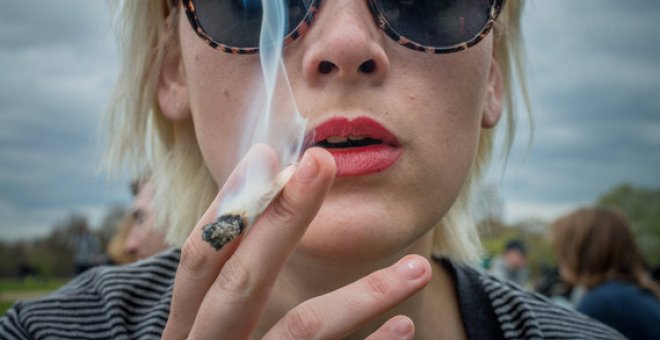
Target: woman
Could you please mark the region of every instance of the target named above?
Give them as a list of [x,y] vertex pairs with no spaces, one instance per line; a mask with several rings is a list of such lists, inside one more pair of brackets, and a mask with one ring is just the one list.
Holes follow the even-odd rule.
[[[240,121],[254,97],[248,80],[261,73],[255,48],[259,32],[247,21],[258,2],[186,1],[174,3],[151,1],[123,3],[125,61],[109,123],[111,163],[136,162],[150,155],[158,209],[170,226],[168,241],[181,247],[129,268],[99,270],[51,297],[61,303],[84,288],[116,308],[106,312],[99,302],[91,302],[63,327],[38,318],[50,299],[18,305],[3,322],[11,333],[27,336],[66,335],[183,338],[340,338],[505,339],[538,337],[606,339],[618,338],[610,329],[552,305],[463,265],[478,257],[479,246],[475,228],[458,223],[470,185],[478,177],[491,152],[492,129],[499,120],[504,103],[511,104],[512,67],[518,64],[520,3],[516,1],[439,1],[289,1],[289,35],[282,54],[299,112],[309,120],[307,133],[324,139],[312,141],[320,147],[308,147],[284,189],[248,232],[216,251],[201,239],[202,227],[214,221],[223,184],[242,176],[241,165],[230,175],[234,167]],[[369,137],[372,144],[342,149],[348,139],[359,140]],[[271,152],[257,147],[245,157],[250,160]],[[573,330],[563,326],[569,321],[577,325]]]
[[551,241],[556,254],[562,279],[573,285],[584,287],[587,291],[578,303],[577,310],[614,328],[630,339],[660,339],[660,288],[651,278],[630,229],[629,223],[623,215],[610,208],[597,207],[580,209],[557,220],[551,227]]

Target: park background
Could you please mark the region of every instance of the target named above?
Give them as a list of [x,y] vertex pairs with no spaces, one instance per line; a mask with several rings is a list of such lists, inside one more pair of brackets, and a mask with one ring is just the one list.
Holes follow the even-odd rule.
[[[622,208],[632,220],[635,236],[652,266],[660,266],[660,57],[660,2],[652,0],[619,1],[611,0],[527,0],[523,26],[528,58],[526,63],[533,121],[522,112],[518,122],[518,135],[507,161],[497,154],[482,186],[475,191],[474,211],[488,254],[497,256],[507,239],[520,238],[528,242],[533,277],[555,262],[546,237],[548,222],[578,207],[604,203]],[[72,254],[68,243],[73,229],[82,224],[90,226],[104,244],[112,236],[116,223],[130,203],[129,179],[125,176],[109,180],[99,168],[103,139],[98,137],[99,123],[119,67],[117,49],[110,27],[112,21],[105,1],[65,0],[54,2],[7,2],[0,14],[0,313],[17,299],[38,296],[59,286],[73,275]],[[35,273],[24,279],[17,278],[26,264]],[[518,108],[525,106],[518,97]]]

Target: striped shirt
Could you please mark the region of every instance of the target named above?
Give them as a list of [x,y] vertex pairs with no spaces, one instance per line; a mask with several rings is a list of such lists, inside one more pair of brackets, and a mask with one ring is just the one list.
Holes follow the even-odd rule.
[[[0,339],[159,339],[167,321],[175,273],[180,259],[180,250],[173,249],[128,266],[116,267],[99,267],[87,271],[54,293],[36,300],[19,302],[0,319]],[[556,306],[542,296],[526,292],[514,285],[499,280],[487,274],[469,267],[457,265],[443,258],[441,263],[452,273],[455,280],[464,326],[470,340],[483,339],[624,339],[621,335],[609,328],[576,312]]]

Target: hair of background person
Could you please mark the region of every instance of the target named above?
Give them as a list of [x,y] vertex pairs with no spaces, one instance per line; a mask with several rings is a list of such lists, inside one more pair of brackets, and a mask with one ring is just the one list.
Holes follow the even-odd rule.
[[[179,58],[181,53],[178,37],[179,6],[177,1],[159,0],[110,2],[122,57],[120,72],[104,123],[107,133],[105,164],[111,173],[121,172],[127,165],[130,172],[138,173],[146,161],[154,183],[158,225],[170,225],[166,238],[170,244],[181,245],[217,193],[218,188],[204,163],[191,122],[174,123],[165,119],[158,106],[156,92],[161,65],[166,58]],[[469,221],[468,204],[471,187],[482,174],[491,157],[493,146],[494,130],[482,129],[476,158],[461,193],[452,207],[435,229],[434,252],[449,256],[458,261],[477,261],[482,252],[475,224]],[[524,54],[520,22],[523,6],[522,0],[509,0],[494,28],[495,56],[501,69],[504,83],[506,128],[504,154],[508,155],[515,134],[516,116],[514,101],[516,84],[529,111],[529,103],[524,76]]]
[[620,280],[634,283],[650,291],[660,299],[660,287],[651,278],[644,259],[636,243],[628,220],[624,214],[612,208],[602,207],[583,208],[559,219],[551,225],[550,234],[550,239],[563,275],[568,283],[582,285],[590,289],[606,281],[613,280]]
[[518,239],[512,239],[506,242],[504,249],[504,252],[512,251],[516,251],[522,254],[522,255],[526,255],[527,253],[527,246],[522,240]]
[[127,239],[134,222],[131,214],[126,214],[117,225],[117,228],[113,236],[110,240],[107,247],[107,253],[109,257],[114,264],[122,265],[134,262],[137,260],[136,256],[128,253],[125,250],[126,239]]

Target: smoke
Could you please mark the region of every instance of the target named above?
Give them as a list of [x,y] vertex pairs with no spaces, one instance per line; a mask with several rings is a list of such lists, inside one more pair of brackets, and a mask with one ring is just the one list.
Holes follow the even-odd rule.
[[261,0],[263,15],[259,44],[262,79],[254,84],[254,93],[253,106],[244,116],[246,118],[240,143],[239,155],[246,155],[248,150],[259,144],[265,144],[274,150],[274,159],[263,152],[255,152],[245,164],[245,171],[238,183],[225,193],[220,204],[219,215],[236,214],[247,216],[249,226],[280,190],[293,172],[288,166],[296,163],[302,148],[307,120],[300,115],[292,93],[282,58],[283,41],[287,24],[287,9],[284,1]]

